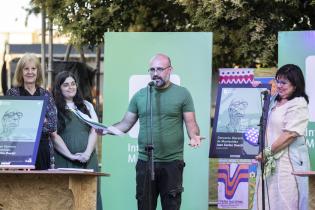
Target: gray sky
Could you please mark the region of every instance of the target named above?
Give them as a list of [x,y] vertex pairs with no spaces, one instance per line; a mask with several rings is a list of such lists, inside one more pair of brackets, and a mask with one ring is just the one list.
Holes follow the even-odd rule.
[[26,12],[22,7],[27,7],[30,1],[31,0],[0,0],[0,4],[2,5],[0,8],[0,32],[21,32],[32,31],[35,29],[40,29],[41,23],[41,17],[40,15],[36,17],[36,16],[32,15],[29,19],[28,25],[29,26],[25,27],[25,18],[27,13]]

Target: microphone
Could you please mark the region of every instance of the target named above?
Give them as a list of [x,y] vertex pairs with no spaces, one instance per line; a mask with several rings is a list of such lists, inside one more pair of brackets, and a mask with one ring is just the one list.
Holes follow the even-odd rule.
[[158,81],[157,80],[153,80],[149,82],[148,85],[151,86],[157,86]]
[[266,95],[270,94],[269,90],[264,90],[260,92],[262,95]]

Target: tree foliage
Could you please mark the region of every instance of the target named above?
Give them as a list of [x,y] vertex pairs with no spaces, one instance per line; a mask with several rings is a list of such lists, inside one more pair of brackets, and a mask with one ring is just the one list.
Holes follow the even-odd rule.
[[39,12],[41,8],[46,8],[48,17],[53,19],[59,32],[70,37],[70,42],[78,47],[87,45],[92,47],[103,42],[103,36],[106,31],[208,31],[214,33],[213,63],[214,69],[221,67],[231,67],[235,65],[247,67],[258,61],[264,66],[276,66],[277,60],[277,37],[279,31],[306,30],[314,29],[315,23],[315,0],[32,0],[30,12]]
[[184,13],[184,6],[180,5],[168,0],[132,0],[134,1],[126,0],[32,0],[30,11],[36,12],[40,11],[39,8],[46,8],[48,17],[53,19],[54,25],[58,26],[58,31],[62,34],[69,35],[71,43],[77,46],[81,46],[88,45],[92,47],[103,42],[103,36],[106,31],[179,31],[185,28],[189,19],[188,15]]
[[190,15],[194,29],[200,31],[210,31],[214,32],[214,37],[213,62],[214,68],[223,67],[231,67],[234,65],[239,65],[243,67],[247,67],[254,63],[259,61],[264,66],[276,66],[277,60],[277,36],[279,31],[308,30],[315,27],[315,1],[283,0],[189,0],[178,0],[178,2],[186,7],[186,12]]

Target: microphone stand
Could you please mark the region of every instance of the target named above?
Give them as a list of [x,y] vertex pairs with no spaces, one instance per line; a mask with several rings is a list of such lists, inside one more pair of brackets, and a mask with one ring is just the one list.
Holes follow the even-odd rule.
[[259,127],[260,125],[259,134],[259,151],[262,157],[261,166],[261,176],[262,182],[261,180],[262,186],[262,210],[265,210],[265,189],[264,170],[264,156],[263,152],[265,145],[265,134],[267,119],[268,114],[266,114],[266,112],[269,108],[269,104],[270,96],[267,91],[264,91],[262,92],[263,96],[263,101],[262,114],[260,118],[260,120]]
[[150,172],[151,181],[153,181],[155,180],[154,163],[154,156],[153,158],[154,151],[153,134],[152,136],[153,124],[153,119],[152,102],[152,86],[153,86],[150,82],[149,87],[149,98],[150,116],[150,124],[149,128],[150,132],[150,142],[145,148],[148,154],[148,160]]
[[[150,135],[150,142],[147,142],[147,144],[145,147],[145,151],[147,152],[148,158],[147,164],[148,164],[149,171],[150,175],[150,179],[148,181],[148,195],[146,196],[149,196],[148,201],[148,210],[151,210],[152,208],[151,202],[152,200],[152,195],[151,197],[152,191],[151,193],[152,187],[152,181],[156,180],[155,179],[154,164],[154,148],[152,131],[153,129],[153,120],[152,101],[152,86],[156,85],[152,82],[151,82],[148,84],[149,88],[149,95],[150,119],[149,131]],[[148,173],[148,171],[144,172],[147,173]]]

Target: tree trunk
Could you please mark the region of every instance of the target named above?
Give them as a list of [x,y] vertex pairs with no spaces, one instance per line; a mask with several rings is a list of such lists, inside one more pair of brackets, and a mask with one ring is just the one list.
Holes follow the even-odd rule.
[[[101,51],[101,44],[97,44],[99,45],[96,48],[96,76],[95,89],[96,105],[95,105],[97,112],[98,115],[100,115],[100,111],[101,111],[99,102],[100,100],[100,88],[101,90],[100,83],[100,67]],[[100,117],[99,119],[101,119]]]
[[46,9],[44,2],[42,5],[41,12],[42,17],[42,21],[41,36],[42,34],[41,43],[41,65],[42,71],[43,83],[43,87],[46,87],[46,13],[45,9]]
[[72,49],[72,45],[70,44],[68,44],[67,47],[64,59],[64,61],[69,61],[70,54]]
[[47,74],[48,72],[47,85],[47,89],[50,90],[51,90],[52,86],[52,78],[53,66],[52,68],[53,62],[53,21],[50,17],[49,20],[49,42],[48,51],[49,55],[48,60],[48,67]]
[[84,53],[83,47],[81,47],[79,48],[80,56],[80,61],[84,63],[86,63],[86,61]]

